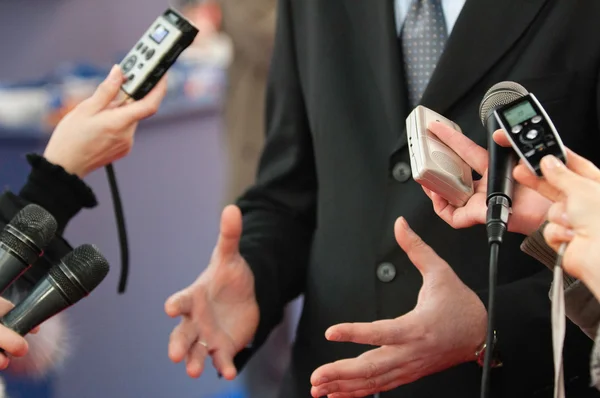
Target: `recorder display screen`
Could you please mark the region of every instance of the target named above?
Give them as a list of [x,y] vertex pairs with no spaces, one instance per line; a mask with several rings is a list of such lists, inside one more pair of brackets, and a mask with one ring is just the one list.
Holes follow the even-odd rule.
[[157,25],[157,26],[154,31],[150,34],[150,37],[158,44],[160,44],[168,34],[169,32],[168,30],[161,25]]
[[537,115],[535,110],[529,101],[525,101],[521,103],[514,106],[503,112],[506,119],[511,126],[511,127],[519,124],[524,121],[528,120]]

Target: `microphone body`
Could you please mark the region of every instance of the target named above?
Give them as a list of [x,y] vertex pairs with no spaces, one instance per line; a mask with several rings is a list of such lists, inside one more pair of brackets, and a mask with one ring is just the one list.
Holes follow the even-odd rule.
[[493,112],[498,109],[528,94],[527,90],[519,84],[512,82],[502,82],[491,87],[485,95],[480,105],[480,119],[488,134],[488,156],[487,209],[487,216],[486,225],[489,243],[502,243],[503,234],[506,230],[511,211],[514,182],[512,173],[518,159],[512,148],[504,148],[495,143],[493,139],[493,133],[501,128]]
[[33,265],[43,253],[44,248],[48,245],[55,235],[57,228],[57,224],[53,216],[40,206],[30,204],[21,210],[0,233],[0,294],[4,293],[8,287]]
[[512,173],[518,159],[514,151],[511,147],[503,147],[495,143],[493,139],[493,133],[497,130],[501,128],[493,113],[487,116],[486,124],[486,128],[488,132],[488,155],[489,159],[488,166],[487,199],[488,205],[491,199],[501,195],[507,199],[510,206],[512,205],[512,196],[514,188],[514,181]]
[[82,245],[68,254],[57,264],[51,268],[46,277],[39,281],[26,298],[18,304],[1,319],[0,323],[23,336],[41,323],[76,303],[95,289],[106,276],[109,270],[109,266],[106,260],[93,245]]

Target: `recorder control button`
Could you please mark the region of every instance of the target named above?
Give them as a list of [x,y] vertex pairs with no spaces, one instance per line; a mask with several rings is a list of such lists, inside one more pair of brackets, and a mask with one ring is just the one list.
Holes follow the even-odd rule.
[[542,118],[542,117],[538,115],[534,117],[533,117],[531,121],[533,122],[531,123],[537,124],[541,122]]
[[532,129],[525,134],[525,135],[528,140],[534,140],[538,137],[539,133],[538,130],[534,129]]
[[137,50],[139,51],[142,47],[143,46],[143,42],[141,42],[137,45],[136,50]]
[[511,133],[517,134],[521,132],[523,128],[523,126],[519,124],[519,125],[514,126],[511,131],[513,132]]
[[386,262],[385,262],[378,265],[376,273],[378,278],[381,282],[386,282],[384,283],[390,282],[395,278],[396,274],[396,269],[394,265],[390,263]]
[[124,63],[122,67],[123,68],[123,72],[126,73],[132,69],[136,63],[137,61],[137,57],[134,55],[133,55],[127,59]]
[[150,49],[146,54],[146,60],[150,60],[154,54],[155,52],[155,50],[154,49]]
[[535,152],[535,150],[533,149],[529,151],[524,154],[525,157],[529,157],[533,155]]
[[395,180],[402,183],[408,181],[411,177],[411,170],[410,165],[404,162],[399,162],[393,167],[392,174]]

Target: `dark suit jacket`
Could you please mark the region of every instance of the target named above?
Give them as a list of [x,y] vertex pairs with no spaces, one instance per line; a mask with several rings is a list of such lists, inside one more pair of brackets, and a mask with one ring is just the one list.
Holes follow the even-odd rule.
[[[392,0],[281,0],[267,99],[267,139],[256,184],[238,202],[244,214],[244,230],[240,249],[254,271],[261,318],[253,349],[257,348],[280,318],[285,304],[302,293],[306,296],[290,367],[282,388],[281,398],[309,397],[311,371],[324,363],[359,355],[371,347],[326,342],[323,331],[339,322],[366,322],[403,315],[413,308],[423,279],[393,239],[393,223],[398,216],[404,216],[419,235],[449,262],[461,279],[487,302],[488,249],[484,227],[455,231],[438,218],[420,186],[403,174],[409,162],[404,122],[408,112],[400,46],[396,34]],[[485,147],[487,138],[478,116],[479,104],[488,87],[507,79],[521,83],[540,99],[569,147],[598,163],[600,159],[599,130],[600,2],[592,0],[467,0],[421,103],[459,123],[466,135]],[[549,290],[551,275],[544,266],[518,250],[522,237],[510,234],[501,248],[498,279],[496,325],[504,367],[493,371],[494,397],[552,397],[553,376]],[[481,370],[475,363],[468,363],[385,393],[381,397],[479,397]],[[572,323],[568,328],[565,349],[565,374],[567,396],[597,396],[588,386],[591,341]],[[394,280],[383,283],[377,276],[377,267],[384,262],[392,263],[396,271]],[[249,352],[242,352],[237,359],[241,364]]]

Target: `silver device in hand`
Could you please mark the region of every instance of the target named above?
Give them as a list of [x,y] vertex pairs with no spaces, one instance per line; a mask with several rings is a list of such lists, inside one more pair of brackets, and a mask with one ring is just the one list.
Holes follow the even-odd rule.
[[443,123],[449,127],[462,133],[461,129],[456,123],[423,106],[419,105],[411,113],[406,120],[407,133],[413,179],[424,187],[440,195],[453,205],[459,207],[464,205],[474,193],[472,170],[470,166],[451,149],[437,138],[428,128],[429,124],[436,121]]
[[558,132],[550,118],[535,96],[530,93],[496,110],[494,114],[500,126],[505,132],[515,151],[531,171],[541,177],[542,175],[540,165],[541,159],[547,155],[554,155],[563,162],[567,162],[566,151]]
[[127,80],[122,86],[122,90],[131,98],[135,100],[141,99],[153,88],[179,56],[194,40],[198,32],[198,28],[173,9],[169,9],[159,16],[123,60],[120,65]]

